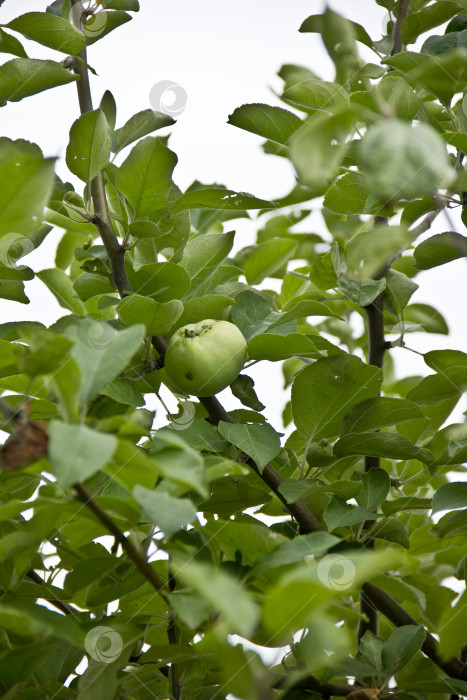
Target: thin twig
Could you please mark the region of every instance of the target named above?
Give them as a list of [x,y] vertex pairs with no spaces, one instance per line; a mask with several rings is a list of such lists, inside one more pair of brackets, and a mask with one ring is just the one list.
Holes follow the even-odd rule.
[[124,534],[110,517],[99,505],[83,485],[77,482],[73,487],[76,494],[77,499],[86,505],[86,506],[115,538],[119,542],[129,558],[133,561],[137,568],[161,596],[165,601],[167,591],[165,582],[154,570],[144,557]]
[[[47,594],[39,596],[50,604],[62,612],[66,615],[75,615],[78,611],[73,608],[66,603],[58,599],[55,599],[48,597],[47,598]],[[36,584],[46,589],[48,588],[47,582],[39,576],[33,568],[29,568],[26,574],[26,576]]]

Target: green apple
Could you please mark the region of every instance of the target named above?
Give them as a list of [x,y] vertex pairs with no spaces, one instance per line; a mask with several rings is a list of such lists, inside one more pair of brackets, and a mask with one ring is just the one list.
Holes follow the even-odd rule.
[[232,383],[236,379],[246,360],[247,346],[243,334],[234,324],[221,320],[206,319],[198,323],[186,325],[176,331],[169,342],[164,361],[166,371],[171,381],[185,393],[204,397],[216,394]]

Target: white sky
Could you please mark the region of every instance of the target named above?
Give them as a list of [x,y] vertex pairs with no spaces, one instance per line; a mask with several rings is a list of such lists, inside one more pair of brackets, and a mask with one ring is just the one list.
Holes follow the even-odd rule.
[[[117,126],[121,126],[132,114],[152,106],[149,100],[150,89],[160,81],[169,80],[182,86],[187,94],[187,105],[173,129],[170,145],[180,158],[173,177],[183,190],[196,178],[206,183],[219,182],[234,190],[248,191],[260,197],[273,199],[288,192],[294,184],[293,168],[283,159],[264,155],[259,147],[263,139],[226,124],[227,117],[236,107],[249,102],[280,104],[272,92],[280,90],[281,82],[275,74],[283,63],[297,63],[310,67],[324,79],[333,79],[332,66],[317,35],[297,33],[304,18],[325,9],[322,0],[237,0],[233,3],[217,0],[172,0],[168,3],[140,0],[142,9],[133,20],[90,48],[88,59],[99,75],[91,78],[95,107],[106,89],[111,89],[118,106]],[[1,134],[14,138],[26,138],[39,144],[46,156],[59,156],[57,169],[62,178],[70,179],[63,162],[70,126],[79,114],[75,86],[71,84],[10,104],[1,111]],[[421,351],[444,347],[465,348],[467,339],[465,319],[465,262],[460,261],[423,273],[419,278],[420,288],[411,301],[434,304],[445,316],[452,332],[451,337],[415,334],[410,337],[410,345]],[[1,320],[34,319],[49,324],[64,313],[40,281],[36,280],[26,284],[26,291],[32,302],[27,306],[1,300]],[[258,396],[268,406],[267,415],[278,429],[281,425],[280,415],[284,401],[280,364],[261,363],[248,371],[255,379]],[[330,6],[364,25],[372,37],[380,39],[385,11],[372,0],[331,0]],[[6,0],[0,11],[0,23],[4,24],[20,13],[45,10],[47,0]],[[25,261],[36,270],[52,266],[55,245],[61,235],[57,232],[48,237],[42,247]],[[400,375],[427,373],[422,358],[398,348],[394,351]],[[251,244],[255,223],[234,220],[229,228],[237,230],[237,247]],[[63,55],[25,41],[18,35],[31,57],[62,59]],[[308,230],[324,232],[320,216],[314,215],[307,221]],[[447,221],[441,215],[431,233],[448,230]],[[239,406],[227,389],[221,398],[227,407]],[[377,63],[377,56],[361,47],[368,59]],[[464,230],[457,215],[455,219],[459,231]],[[319,200],[312,203],[317,210]]]

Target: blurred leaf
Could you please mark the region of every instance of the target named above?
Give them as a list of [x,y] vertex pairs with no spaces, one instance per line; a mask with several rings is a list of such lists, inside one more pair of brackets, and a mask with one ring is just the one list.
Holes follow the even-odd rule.
[[452,483],[443,484],[435,493],[433,497],[432,504],[433,513],[446,510],[454,510],[460,508],[467,508],[467,482],[450,482]]
[[138,485],[133,488],[133,495],[136,500],[143,508],[150,518],[153,523],[159,527],[166,537],[170,537],[183,527],[193,522],[196,516],[196,509],[189,499],[172,498],[169,494],[152,491]]
[[143,323],[146,328],[146,335],[163,335],[169,332],[175,321],[181,314],[183,310],[183,305],[181,301],[177,300],[173,300],[162,304],[150,298],[136,294],[132,294],[121,300],[117,306],[117,311],[123,324],[127,326]]
[[418,12],[410,12],[402,24],[402,40],[406,45],[414,42],[419,35],[442,24],[458,13],[462,9],[462,5],[457,2],[449,0],[439,0],[438,2],[422,9]]
[[404,309],[404,322],[418,324],[422,327],[425,332],[430,333],[437,333],[447,335],[449,331],[447,324],[441,313],[428,304],[411,304]]
[[248,637],[254,629],[259,619],[259,609],[249,593],[244,589],[238,581],[219,570],[207,565],[190,560],[175,566],[176,576],[193,588],[219,613],[225,621],[231,633],[237,633]]
[[83,481],[106,465],[110,460],[117,446],[117,439],[111,435],[107,435],[91,429],[83,425],[69,425],[55,421],[51,421],[50,429],[49,455],[53,472],[63,487],[69,487],[79,481]]
[[244,266],[245,274],[248,283],[254,285],[258,284],[266,278],[274,275],[277,271],[282,269],[284,265],[293,255],[296,249],[296,242],[282,238],[274,238],[256,245],[252,253],[248,258]]

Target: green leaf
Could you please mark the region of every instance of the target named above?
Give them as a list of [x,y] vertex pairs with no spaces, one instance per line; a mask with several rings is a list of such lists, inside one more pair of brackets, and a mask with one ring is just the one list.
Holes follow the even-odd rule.
[[423,626],[407,625],[394,630],[389,638],[382,647],[381,654],[382,663],[387,673],[393,675],[409,663],[421,648],[426,638],[426,632]]
[[362,307],[366,307],[370,304],[383,292],[386,287],[386,279],[384,278],[378,280],[368,279],[354,279],[347,275],[340,275],[337,280],[337,284],[338,288],[348,300]]
[[449,0],[439,0],[438,2],[422,9],[418,12],[410,12],[402,25],[402,39],[405,45],[413,43],[419,35],[442,24],[458,13],[462,9],[462,5],[457,2]]
[[345,251],[346,259],[350,269],[357,271],[362,278],[369,278],[375,274],[397,253],[406,248],[411,241],[411,235],[405,227],[397,226],[378,225],[374,230],[358,233],[347,242]]
[[37,273],[37,277],[46,285],[56,298],[60,306],[82,316],[86,315],[86,309],[82,301],[75,296],[73,286],[71,280],[62,270],[55,268],[50,268]]
[[102,275],[98,275],[93,273],[88,273],[84,272],[77,278],[73,284],[73,289],[82,301],[86,301],[94,296],[104,294],[114,293],[116,288],[109,278]]
[[186,245],[180,265],[185,269],[189,276],[191,281],[191,286],[190,291],[191,295],[199,296],[202,292],[201,290],[209,291],[209,281],[213,276],[219,265],[228,255],[233,245],[234,235],[233,231],[222,234],[207,234],[193,238]]
[[431,509],[431,498],[419,498],[411,496],[409,497],[402,497],[391,501],[387,500],[382,504],[381,508],[385,515],[391,515],[398,512],[409,510],[427,510]]
[[243,405],[251,408],[256,411],[262,411],[266,407],[259,401],[254,388],[254,380],[247,375],[240,374],[230,386],[233,395],[241,401]]
[[140,8],[139,0],[104,0],[102,4],[104,9],[122,10],[138,12]]
[[444,658],[449,659],[455,656],[461,656],[463,648],[465,644],[465,631],[467,623],[467,595],[465,591],[464,592],[454,606],[446,609],[440,620],[439,626],[440,634],[440,642],[439,640],[440,651]]
[[19,57],[23,57],[27,58],[27,55],[21,43],[13,36],[6,32],[2,29],[0,29],[0,53],[8,53]]
[[209,188],[187,191],[178,199],[172,209],[171,214],[175,214],[185,210],[197,209],[236,210],[263,209],[271,209],[275,207],[276,203],[265,200],[259,199],[247,193],[239,192],[235,192],[231,190],[218,188]]
[[433,455],[427,450],[413,445],[409,439],[402,435],[395,433],[382,432],[374,433],[365,432],[367,433],[351,433],[339,439],[334,448],[334,453],[338,458],[349,455],[368,455],[390,459],[401,459],[405,460],[416,459],[428,464],[432,463],[434,459]]
[[348,527],[369,520],[376,520],[379,516],[373,512],[361,507],[357,507],[347,504],[344,500],[337,496],[333,496],[330,502],[325,509],[323,517],[326,524],[330,531],[343,527]]
[[322,355],[317,349],[313,341],[314,336],[306,336],[298,333],[294,333],[283,336],[269,333],[255,335],[248,343],[248,355],[250,359],[261,360],[278,361],[290,358],[296,356],[318,358]]
[[370,194],[363,177],[360,173],[355,172],[351,172],[338,179],[328,190],[324,199],[323,205],[335,213],[348,215],[361,213],[365,209],[366,203]]
[[179,566],[175,565],[175,575],[195,590],[221,615],[228,627],[230,632],[235,632],[248,638],[256,626],[260,616],[259,609],[240,582],[233,577],[207,564],[191,561],[181,562]]
[[127,198],[134,210],[136,218],[147,215],[163,207],[166,203],[171,185],[172,174],[177,162],[177,156],[163,144],[160,139],[153,137],[148,137],[135,145],[129,155],[119,168],[116,176],[115,185]]
[[385,397],[374,397],[356,405],[343,420],[340,427],[340,435],[342,436],[348,433],[361,433],[380,429],[389,426],[398,424],[402,422],[424,417],[422,411],[416,403],[404,399],[400,399]]
[[259,424],[243,425],[228,423],[221,421],[218,428],[221,436],[233,444],[252,458],[261,472],[267,464],[278,455],[281,449],[279,434],[268,424]]
[[14,19],[6,26],[11,29],[20,33],[25,37],[49,48],[57,50],[66,54],[75,55],[79,54],[85,46],[85,37],[83,33],[72,24],[64,19],[47,12],[29,12]]
[[162,531],[166,537],[170,537],[183,527],[193,522],[196,517],[196,509],[189,499],[172,498],[169,494],[150,490],[138,485],[133,488],[133,495],[136,501],[140,504],[151,520]]
[[415,260],[418,268],[424,270],[439,266],[463,257],[467,257],[467,238],[455,232],[446,232],[432,236],[421,243],[417,246],[414,252]]
[[31,239],[22,240],[20,236],[26,236],[37,230],[43,218],[44,207],[52,190],[54,174],[54,159],[45,159],[38,157],[19,155],[2,158],[0,153],[0,236],[14,232],[16,240],[24,252],[31,252],[35,247]]
[[274,238],[256,245],[252,253],[248,258],[244,267],[245,274],[248,284],[254,285],[258,284],[268,277],[274,276],[277,271],[282,269],[284,265],[293,255],[296,249],[296,244],[293,240],[289,240],[284,238]]
[[404,312],[404,323],[413,323],[421,326],[425,332],[432,333],[437,333],[447,335],[449,331],[447,324],[441,313],[428,304],[414,304],[407,306]]
[[175,120],[169,116],[151,109],[147,109],[137,113],[130,118],[121,128],[115,131],[112,140],[112,152],[117,153],[130,144],[151,133],[157,130],[174,124]]
[[299,117],[285,109],[264,104],[246,104],[234,110],[228,119],[228,123],[237,127],[256,134],[274,142],[285,145],[292,134],[301,126],[302,122]]
[[467,68],[464,63],[467,55],[467,50],[459,47],[439,56],[430,56],[426,54],[419,54],[406,51],[383,60],[383,63],[402,71],[406,80],[415,88],[422,87],[440,100],[443,105],[449,105],[455,93],[462,92],[467,84]]
[[385,500],[389,492],[390,486],[390,479],[388,473],[383,469],[374,467],[367,472],[354,472],[352,479],[362,482],[362,488],[356,496],[357,504],[366,509],[373,511]]
[[114,436],[95,431],[83,425],[69,425],[56,421],[51,421],[50,428],[49,455],[52,471],[64,488],[69,487],[78,482],[83,481],[104,467],[111,459],[117,447],[117,440]]
[[66,153],[66,163],[71,172],[85,182],[89,182],[108,164],[110,156],[111,130],[102,109],[98,109],[81,115],[73,124],[70,131],[70,139]]
[[326,532],[318,532],[305,535],[299,536],[294,539],[281,544],[274,552],[260,556],[255,564],[254,571],[256,574],[261,573],[270,569],[297,563],[302,562],[309,556],[320,557],[339,542],[338,538]]
[[318,111],[327,111],[332,113],[341,109],[349,108],[349,97],[347,92],[341,85],[316,79],[309,79],[298,83],[286,89],[283,94],[282,99],[296,108],[312,114]]
[[183,305],[181,301],[177,300],[173,300],[162,304],[150,298],[136,294],[131,294],[120,301],[116,308],[123,325],[130,326],[140,323],[144,324],[146,328],[146,335],[150,336],[159,334],[163,335],[167,334],[183,311]]
[[81,393],[82,404],[85,405],[99,394],[100,390],[119,375],[127,366],[135,353],[140,347],[144,337],[145,329],[143,325],[134,325],[125,330],[116,331],[111,325],[88,318],[82,320],[75,325],[68,328],[65,333],[76,340],[73,349],[73,354],[83,377]]
[[372,537],[395,543],[400,545],[407,549],[410,549],[410,541],[405,526],[399,521],[393,518],[387,518],[378,524],[378,525],[372,532]]
[[78,80],[78,76],[67,70],[59,63],[53,61],[24,58],[16,58],[0,66],[0,101],[6,101],[17,102],[26,97]]
[[340,422],[353,406],[377,395],[382,381],[382,374],[379,369],[365,364],[355,356],[345,354],[321,359],[301,371],[295,378],[292,389],[292,409],[296,425],[299,431],[310,439],[335,437],[339,432]]
[[[322,33],[324,28],[323,15],[312,15],[303,21],[302,25],[300,27],[299,31],[303,33]],[[347,20],[354,30],[356,40],[373,49],[373,43],[370,37],[362,25],[359,24],[350,20]]]
[[[324,193],[336,175],[344,157],[348,146],[345,139],[353,127],[357,114],[353,109],[347,109],[330,116],[326,113],[318,112],[311,116],[291,138],[289,143],[291,159],[303,183],[312,188],[315,197]],[[332,142],[337,140],[337,146]]]
[[433,513],[445,510],[453,510],[461,508],[467,508],[467,482],[453,482],[444,484],[434,493],[432,504]]
[[174,331],[179,328],[190,323],[196,323],[206,319],[214,319],[225,320],[226,308],[232,306],[235,302],[233,298],[216,294],[210,294],[210,295],[198,297],[185,301],[183,305],[183,313],[175,322],[173,327]]
[[[188,275],[184,269],[179,265],[171,262],[155,263],[144,265],[134,270],[131,265],[127,265],[127,273],[133,291],[138,294],[150,297],[161,303],[169,301],[173,299],[180,299],[184,297],[190,288],[190,280]],[[201,318],[210,318],[209,314]]]
[[144,396],[141,393],[137,388],[134,381],[126,378],[122,378],[114,380],[101,390],[101,393],[111,398],[119,403],[137,407],[144,406],[145,402]]
[[90,46],[120,26],[131,20],[133,18],[125,12],[120,10],[107,11],[97,12],[91,15],[88,19],[85,26],[85,33],[87,46]]

